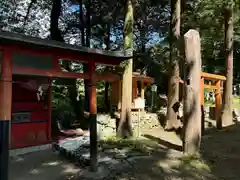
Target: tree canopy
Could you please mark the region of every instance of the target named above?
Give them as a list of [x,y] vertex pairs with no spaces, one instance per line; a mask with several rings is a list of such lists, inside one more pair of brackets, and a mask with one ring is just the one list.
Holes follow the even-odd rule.
[[[133,40],[134,60],[133,71],[140,70],[155,78],[157,83],[162,91],[166,92],[165,82],[168,76],[169,50],[169,46],[167,42],[169,38],[169,27],[171,6],[167,0],[158,1],[134,0],[134,35]],[[234,3],[234,12],[237,16],[234,16],[234,83],[239,83],[240,79],[240,72],[236,70],[240,67],[240,63],[237,60],[240,55],[239,46],[240,48],[240,19],[237,15],[240,6],[239,0],[231,1],[224,1],[218,0],[213,2],[209,0],[182,0],[181,27],[181,36],[191,28],[199,30],[201,38],[202,52],[203,70],[207,72],[214,73],[223,74],[225,66],[224,61],[224,8],[230,3]],[[120,0],[106,0],[102,1],[96,0],[91,0],[90,15],[90,25],[87,24],[88,0],[82,0],[83,5],[81,9],[78,1],[72,2],[68,0],[62,0],[62,5],[61,14],[59,20],[59,28],[66,43],[74,44],[82,46],[81,39],[82,29],[90,26],[91,33],[90,36],[90,46],[95,48],[106,49],[107,45],[104,39],[106,32],[106,27],[109,27],[109,50],[120,50],[124,48],[123,39],[124,15],[124,1]],[[0,3],[0,29],[8,31],[15,32],[42,38],[50,38],[50,17],[52,6],[52,0],[24,0],[14,1],[2,0]],[[82,10],[83,18],[79,19]]]

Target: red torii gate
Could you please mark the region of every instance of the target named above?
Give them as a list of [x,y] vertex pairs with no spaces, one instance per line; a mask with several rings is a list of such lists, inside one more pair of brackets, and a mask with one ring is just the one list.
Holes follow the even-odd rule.
[[[100,80],[113,81],[120,78],[118,75],[110,74],[98,74],[95,72],[96,64],[118,65],[126,59],[132,58],[131,56],[125,52],[112,52],[80,47],[50,40],[45,40],[13,33],[5,32],[0,32],[0,51],[2,55],[0,58],[1,71],[0,82],[0,180],[8,180],[9,138],[9,129],[12,117],[12,75],[21,75],[46,77],[50,79],[58,77],[75,79],[79,78],[84,79],[89,79],[89,103],[90,115],[89,119],[90,123],[90,146],[91,166],[93,171],[96,171],[97,167],[97,140],[96,117],[96,89],[95,82]],[[65,72],[61,70],[59,63],[60,59],[71,61],[83,62],[88,64],[88,73],[83,73]],[[13,56],[18,56],[18,54],[30,55],[39,57],[41,60],[32,59],[29,61],[26,59],[22,59],[16,63],[13,59]],[[41,63],[45,66],[44,56],[50,57],[49,64],[50,62],[50,67],[44,68],[40,67],[34,63]],[[52,140],[49,131],[48,140]],[[49,98],[49,103],[51,107],[51,98]],[[50,132],[50,123],[49,122],[48,126]],[[49,119],[51,116],[51,112],[49,112]]]
[[[210,89],[215,90],[215,113],[216,125],[218,129],[220,129],[222,128],[222,124],[220,116],[221,116],[222,101],[221,90],[221,82],[222,82],[226,81],[226,77],[221,75],[206,73],[207,72],[202,72],[201,75],[201,105],[204,106],[204,89]],[[211,82],[212,83],[205,84],[205,80],[207,80]],[[204,128],[204,127],[205,126],[201,127]]]
[[[221,129],[222,127],[222,123],[220,118],[222,105],[221,87],[221,83],[225,81],[226,81],[226,77],[221,75],[214,74],[203,72],[201,72],[201,87],[200,91],[201,97],[201,105],[203,109],[204,103],[204,89],[210,89],[215,91],[215,113],[216,125],[218,129]],[[202,131],[204,131],[204,119],[202,119],[203,122],[202,127]],[[180,79],[178,83],[183,84],[184,82],[184,81]],[[207,85],[205,82],[205,81],[210,81]],[[204,118],[204,117],[205,116],[201,117]]]

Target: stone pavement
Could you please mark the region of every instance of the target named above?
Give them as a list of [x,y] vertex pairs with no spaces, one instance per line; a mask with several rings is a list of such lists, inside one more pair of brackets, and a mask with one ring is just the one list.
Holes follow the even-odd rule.
[[143,152],[130,147],[119,148],[115,145],[112,146],[107,143],[105,147],[103,143],[99,148],[98,157],[98,161],[99,173],[88,173],[89,160],[90,162],[89,135],[87,134],[80,137],[69,139],[63,140],[57,145],[56,151],[60,153],[63,156],[77,164],[85,169],[85,173],[79,173],[80,179],[103,179],[110,176],[114,177],[116,173],[120,173],[123,169],[130,168],[138,159],[142,159],[149,158],[149,155],[147,151]]
[[59,156],[52,152],[52,150],[43,150],[45,151],[36,152],[24,155],[19,156],[11,157],[9,167],[9,180],[65,180],[70,179],[77,176],[76,175],[82,170],[80,168],[75,166],[71,163],[67,162],[59,157]]

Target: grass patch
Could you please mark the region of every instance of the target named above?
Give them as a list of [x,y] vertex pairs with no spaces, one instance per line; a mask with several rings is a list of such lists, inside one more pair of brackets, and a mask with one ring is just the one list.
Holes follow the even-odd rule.
[[185,169],[190,169],[198,171],[205,171],[209,172],[211,171],[210,168],[207,163],[202,160],[200,155],[188,156],[190,155],[186,155],[182,157],[181,156],[180,161],[181,161],[180,166],[184,168]]
[[[232,98],[233,108],[240,108],[240,97],[234,97]],[[205,101],[204,103],[204,107],[215,107],[215,100],[214,102],[212,101]]]
[[139,139],[135,138],[125,139],[114,137],[109,137],[104,140],[101,140],[99,143],[100,146],[104,149],[108,149],[112,148],[113,149],[127,149],[131,151],[136,151],[145,153],[149,153],[155,149],[158,145],[156,142],[150,140],[144,139]]

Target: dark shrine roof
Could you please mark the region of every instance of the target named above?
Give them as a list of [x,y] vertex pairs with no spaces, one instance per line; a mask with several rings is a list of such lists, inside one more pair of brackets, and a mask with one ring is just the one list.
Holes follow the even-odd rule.
[[129,52],[123,51],[109,51],[97,49],[82,47],[61,42],[33,37],[20,34],[16,33],[8,32],[4,31],[0,31],[0,44],[4,44],[5,43],[10,44],[23,45],[30,48],[34,48],[53,49],[70,51],[76,53],[85,53],[94,55],[98,55],[115,58],[122,59],[126,59],[132,57],[132,56]]

